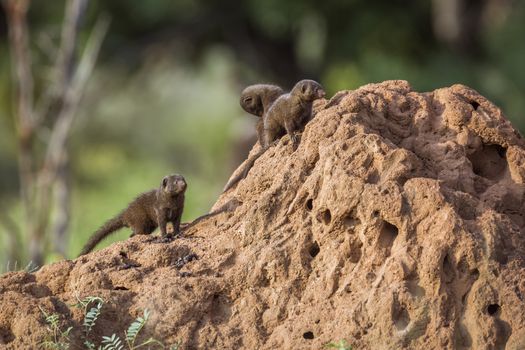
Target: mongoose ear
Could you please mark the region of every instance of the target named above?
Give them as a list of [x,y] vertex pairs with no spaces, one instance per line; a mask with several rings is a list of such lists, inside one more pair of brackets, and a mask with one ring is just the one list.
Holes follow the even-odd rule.
[[166,177],[164,179],[163,177],[162,186],[163,187],[165,188],[167,186],[168,180]]

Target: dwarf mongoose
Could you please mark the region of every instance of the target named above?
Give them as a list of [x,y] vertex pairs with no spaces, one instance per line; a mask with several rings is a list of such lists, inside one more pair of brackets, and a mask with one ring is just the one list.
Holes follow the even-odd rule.
[[284,135],[285,131],[290,137],[295,146],[297,140],[294,132],[302,129],[310,120],[312,116],[312,105],[314,100],[321,98],[325,96],[325,92],[320,84],[312,80],[300,80],[294,87],[291,92],[280,96],[271,106],[264,117],[264,136],[263,145],[266,149],[275,141]]
[[263,124],[263,117],[271,105],[280,95],[284,94],[284,90],[278,86],[269,84],[256,84],[246,87],[242,92],[240,98],[240,106],[247,112],[261,118],[256,125],[256,130],[259,143],[262,145],[264,125]]
[[[169,238],[180,233],[180,225],[184,204],[184,195],[187,185],[183,176],[175,174],[164,177],[159,188],[141,194],[135,199],[118,215],[108,221],[93,234],[80,253],[82,255],[89,253],[99,242],[115,231],[123,227],[127,227],[131,228],[132,232],[131,236],[142,234],[150,234],[159,226],[162,238]],[[173,226],[173,232],[167,232],[167,225],[170,221]]]
[[321,98],[325,96],[325,92],[320,84],[312,80],[300,80],[290,92],[279,96],[266,112],[263,114],[263,123],[264,127],[261,148],[258,153],[247,162],[242,172],[241,172],[227,183],[223,191],[225,192],[235,185],[241,179],[245,178],[257,159],[276,141],[286,133],[288,133],[295,148],[297,143],[295,132],[300,130],[309,122],[312,117],[312,105],[314,100]]

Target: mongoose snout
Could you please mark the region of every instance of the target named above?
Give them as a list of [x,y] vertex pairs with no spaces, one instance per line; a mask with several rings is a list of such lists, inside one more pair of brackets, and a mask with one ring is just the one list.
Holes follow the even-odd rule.
[[162,183],[162,187],[165,192],[172,195],[177,195],[185,191],[187,186],[186,182],[183,176],[176,174],[172,174],[174,175],[169,175],[163,178]]

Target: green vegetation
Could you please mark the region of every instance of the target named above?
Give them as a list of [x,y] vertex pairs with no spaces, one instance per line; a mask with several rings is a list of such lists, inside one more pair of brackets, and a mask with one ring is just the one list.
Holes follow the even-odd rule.
[[[148,310],[144,310],[143,315],[136,318],[124,332],[125,337],[123,342],[118,335],[114,333],[110,336],[104,336],[100,339],[98,347],[91,334],[97,320],[101,314],[104,303],[103,299],[99,297],[89,296],[77,302],[73,307],[79,308],[83,309],[84,317],[82,328],[82,342],[85,348],[89,350],[134,350],[146,347],[149,349],[162,349],[177,350],[179,345],[166,346],[160,341],[151,337],[140,342],[140,334],[149,319],[150,314]],[[74,329],[73,327],[65,327],[60,320],[60,315],[53,313],[51,314],[40,308],[49,333],[47,339],[40,344],[42,348],[47,349],[66,350],[70,348],[72,343],[71,334]]]
[[23,270],[29,273],[32,273],[37,271],[40,267],[36,265],[35,266],[31,260],[28,264],[23,267],[18,265],[18,261],[14,261],[14,263],[11,263],[11,261],[7,261],[5,264],[5,268],[0,268],[0,274],[6,273],[9,272],[13,272]]
[[69,349],[70,337],[70,333],[73,329],[73,327],[68,327],[64,330],[60,321],[60,316],[57,314],[50,314],[41,308],[40,309],[45,319],[46,327],[49,333],[48,338],[40,344],[42,348],[47,349],[65,350]]
[[343,339],[336,343],[332,342],[325,345],[326,348],[333,348],[339,350],[352,350],[352,346],[348,344],[346,340]]

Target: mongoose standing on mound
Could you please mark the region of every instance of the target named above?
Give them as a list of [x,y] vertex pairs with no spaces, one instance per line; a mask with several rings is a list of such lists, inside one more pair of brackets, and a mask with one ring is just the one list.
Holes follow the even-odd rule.
[[309,122],[312,117],[312,105],[314,100],[325,97],[325,92],[320,84],[312,80],[300,80],[294,87],[290,93],[284,94],[278,97],[263,116],[263,124],[264,126],[261,150],[253,157],[248,161],[243,170],[225,185],[223,192],[225,192],[234,186],[237,182],[246,177],[249,171],[253,166],[256,160],[276,141],[286,133],[288,133],[294,146],[297,147],[297,139],[295,132],[300,130]]
[[[80,253],[82,255],[89,253],[99,242],[115,231],[123,227],[128,227],[132,229],[131,237],[140,234],[150,234],[159,226],[163,239],[168,239],[180,233],[180,225],[184,204],[184,195],[187,185],[183,176],[175,174],[164,177],[159,188],[144,193],[140,195],[135,199],[118,215],[107,222],[93,234]],[[173,232],[167,232],[167,224],[171,222],[173,226]]]
[[268,148],[272,143],[284,135],[285,131],[289,136],[295,146],[297,141],[295,132],[300,130],[309,122],[312,117],[312,105],[314,100],[325,97],[325,92],[320,84],[312,80],[300,80],[294,87],[290,93],[282,95],[272,104],[264,118],[264,137],[263,144],[264,148]]
[[256,130],[259,143],[262,145],[263,139],[264,124],[263,121],[264,115],[268,110],[273,102],[280,96],[284,94],[284,90],[278,86],[269,84],[257,84],[246,87],[242,92],[240,98],[240,106],[247,112],[261,118],[256,125]]

